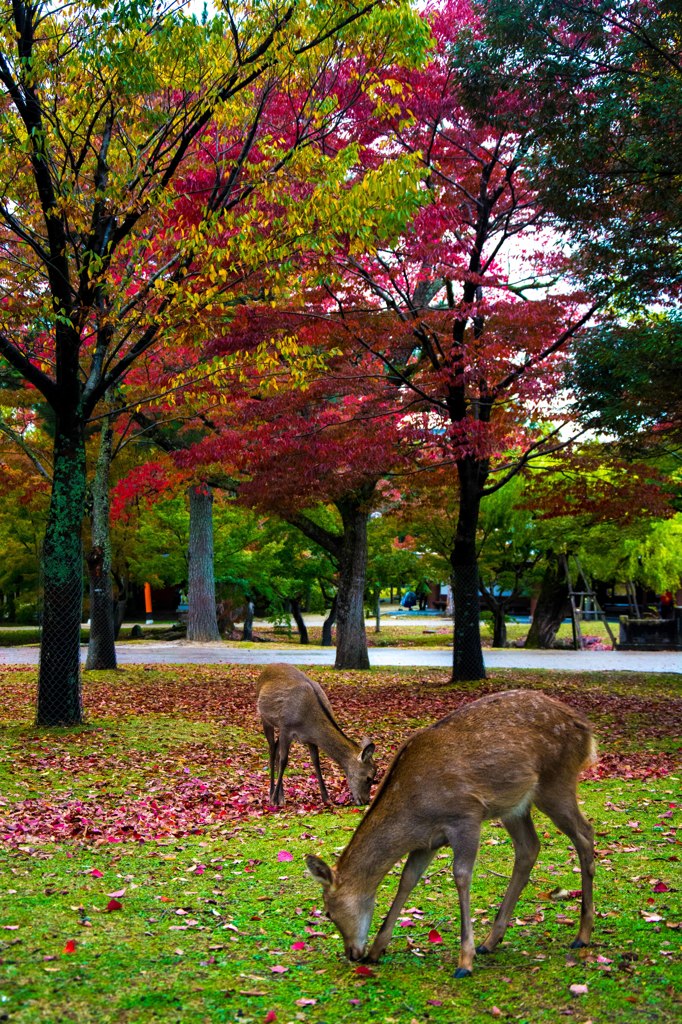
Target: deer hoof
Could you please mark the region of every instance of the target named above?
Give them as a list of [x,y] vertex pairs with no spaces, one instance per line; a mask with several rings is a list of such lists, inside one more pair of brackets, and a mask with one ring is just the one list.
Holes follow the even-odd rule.
[[577,938],[571,943],[570,948],[577,949],[583,948],[587,947],[588,943],[579,938]]
[[458,967],[454,973],[454,977],[458,979],[468,977],[472,975],[472,971],[462,967]]
[[482,955],[490,955],[493,951],[483,944],[476,947],[476,953]]

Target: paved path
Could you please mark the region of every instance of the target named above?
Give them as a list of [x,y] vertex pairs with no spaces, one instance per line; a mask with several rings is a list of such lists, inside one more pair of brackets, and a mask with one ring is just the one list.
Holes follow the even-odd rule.
[[[266,664],[278,661],[304,666],[317,665],[334,665],[335,649],[299,645],[278,648],[268,644],[255,648],[230,647],[223,644],[188,643],[184,641],[152,642],[117,644],[118,664],[163,664],[192,663],[215,664]],[[660,673],[682,673],[682,652],[580,651],[538,651],[519,649],[489,650],[483,651],[487,668],[549,669],[563,671],[630,671]],[[371,666],[413,666],[449,668],[453,662],[450,650],[383,648],[369,648]],[[0,648],[0,665],[34,665],[38,663],[39,648],[35,646]],[[82,656],[85,661],[86,650],[83,646]]]

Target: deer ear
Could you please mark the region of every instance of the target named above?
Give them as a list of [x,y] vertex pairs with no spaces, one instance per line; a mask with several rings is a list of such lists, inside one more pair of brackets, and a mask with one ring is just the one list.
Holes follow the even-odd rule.
[[326,889],[331,887],[333,883],[333,876],[332,869],[320,858],[315,855],[306,855],[306,862],[309,873]]
[[361,762],[369,762],[375,751],[375,744],[367,739],[365,738],[362,742],[362,747],[360,755]]

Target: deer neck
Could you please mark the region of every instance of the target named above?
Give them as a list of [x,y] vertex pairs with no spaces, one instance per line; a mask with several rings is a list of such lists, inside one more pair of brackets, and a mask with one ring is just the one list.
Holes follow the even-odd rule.
[[339,884],[347,878],[355,890],[365,895],[373,894],[381,881],[391,869],[412,847],[409,836],[405,834],[396,820],[382,813],[380,801],[379,804],[370,806],[348,845],[339,858],[336,870]]
[[339,729],[329,722],[318,745],[338,764],[345,770],[353,758],[359,755],[359,747],[345,736]]

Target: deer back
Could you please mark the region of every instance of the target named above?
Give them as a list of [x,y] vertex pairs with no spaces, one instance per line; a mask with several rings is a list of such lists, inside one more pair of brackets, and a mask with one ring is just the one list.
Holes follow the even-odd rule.
[[581,768],[595,759],[596,749],[588,721],[578,712],[541,693],[518,690],[489,695],[463,707],[410,737],[398,750],[349,846],[338,861],[340,870],[351,847],[361,844],[376,848],[379,844],[388,855],[395,845],[396,859],[422,845],[430,846],[450,819],[470,816],[479,821],[521,813],[545,791],[575,785]]
[[257,708],[262,720],[278,728],[286,727],[304,742],[312,742],[325,747],[322,738],[336,733],[349,744],[354,745],[335,720],[331,705],[322,687],[294,666],[278,663],[266,667],[256,682]]

